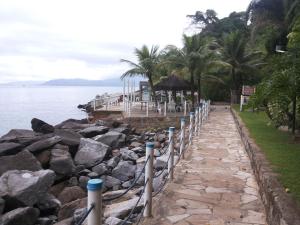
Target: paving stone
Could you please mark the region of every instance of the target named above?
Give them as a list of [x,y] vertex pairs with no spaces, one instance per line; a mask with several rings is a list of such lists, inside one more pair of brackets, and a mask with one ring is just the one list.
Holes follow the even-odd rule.
[[153,218],[146,219],[143,223],[145,225],[154,225],[158,224],[167,225],[171,224],[184,225],[266,225],[264,208],[258,193],[258,186],[252,172],[250,161],[242,143],[232,116],[229,110],[224,107],[220,106],[210,114],[209,118],[201,128],[200,135],[193,138],[193,145],[188,147],[185,154],[185,159],[181,159],[177,165],[176,165],[173,182],[169,182],[161,194],[156,197],[153,203]]

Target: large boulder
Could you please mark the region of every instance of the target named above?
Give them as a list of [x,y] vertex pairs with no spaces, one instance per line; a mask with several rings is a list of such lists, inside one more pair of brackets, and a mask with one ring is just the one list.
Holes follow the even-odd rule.
[[3,215],[0,219],[0,224],[3,225],[35,225],[39,215],[39,210],[35,208],[29,207],[25,207],[23,208],[18,208],[14,210],[10,211]]
[[55,178],[55,173],[50,170],[42,170],[33,172],[26,170],[11,170],[3,174],[0,178],[0,196],[5,200],[6,208],[9,209],[15,208],[18,206],[32,206],[36,204],[39,200],[43,199],[45,195],[48,191],[51,186],[54,182]]
[[101,163],[97,165],[92,168],[92,171],[98,174],[98,175],[102,175],[108,173],[108,169],[105,163]]
[[0,199],[0,218],[2,214],[3,214],[5,206],[5,200],[1,198]]
[[80,143],[80,140],[83,136],[79,134],[74,131],[70,130],[56,129],[54,132],[54,134],[58,136],[62,139],[60,143],[61,143],[70,147],[78,147]]
[[133,161],[135,162],[139,157],[134,151],[129,150],[126,148],[121,148],[120,151],[121,155],[123,160],[128,161],[126,160]]
[[57,136],[54,136],[49,138],[43,139],[32,144],[26,147],[25,149],[33,153],[38,153],[46,149],[51,147],[56,144],[62,140],[61,137]]
[[113,131],[110,131],[105,134],[97,137],[95,137],[96,142],[97,141],[103,143],[111,147],[112,148],[119,148],[124,146],[125,144],[126,139],[126,135],[125,134]]
[[119,179],[109,176],[103,176],[105,177],[100,177],[102,178],[104,182],[104,186],[109,189],[112,188],[116,189],[121,185],[121,181]]
[[53,215],[53,214],[57,214],[61,206],[61,202],[56,198],[52,194],[46,193],[43,198],[41,198],[37,204],[37,206],[40,210],[42,214]]
[[106,164],[109,169],[111,170],[117,166],[121,159],[121,155],[117,155],[119,156],[115,156],[108,160]]
[[58,129],[76,130],[79,130],[84,129],[93,125],[88,124],[88,123],[87,119],[78,120],[76,119],[69,119],[64,121],[59,124],[55,125],[55,128]]
[[[104,217],[116,217],[122,219],[126,218],[130,212],[136,205],[137,201],[138,201],[139,197],[134,197],[134,198],[129,200],[109,205],[105,208],[104,215]],[[138,204],[136,210],[136,212],[139,212],[142,208],[144,203],[143,199],[141,199]]]
[[81,198],[83,199],[78,199],[68,203],[64,204],[59,211],[58,215],[58,219],[59,221],[70,217],[73,217],[73,215],[76,209],[78,209],[83,208],[87,206],[87,198]]
[[101,163],[104,158],[108,153],[110,149],[108,146],[102,143],[92,140],[93,139],[82,138],[80,142],[79,149],[75,156],[74,162],[78,165],[83,165],[88,168],[96,165],[100,163]]
[[63,204],[64,204],[68,203],[77,199],[80,199],[86,197],[86,194],[80,187],[76,186],[71,186],[73,187],[68,187],[64,188],[64,189],[58,196],[59,201]]
[[31,130],[21,129],[11,129],[7,134],[3,135],[0,139],[0,143],[5,142],[12,142],[21,144],[25,146],[30,144],[41,139],[41,135],[37,134]]
[[23,151],[15,155],[8,156],[4,156],[0,157],[0,176],[4,173],[10,170],[22,170],[37,171],[42,169],[40,162],[33,156],[33,154],[26,150]]
[[5,143],[0,143],[0,156],[11,155],[13,155],[21,151],[23,147],[21,144],[10,142],[3,142]]
[[36,132],[47,134],[48,133],[53,133],[54,131],[54,127],[51,125],[39,119],[35,118],[34,117],[31,121],[32,130]]
[[134,177],[136,168],[136,165],[133,165],[133,163],[128,161],[120,161],[118,165],[112,170],[112,176],[122,181],[127,181]]
[[93,127],[89,127],[84,129],[78,132],[81,134],[81,135],[87,138],[91,138],[96,136],[99,135],[106,133],[109,129],[108,127],[104,126],[91,126]]
[[65,150],[59,149],[52,149],[51,152],[50,165],[50,169],[54,171],[58,174],[67,176],[71,176],[74,171],[75,171],[75,167],[73,161],[69,152]]

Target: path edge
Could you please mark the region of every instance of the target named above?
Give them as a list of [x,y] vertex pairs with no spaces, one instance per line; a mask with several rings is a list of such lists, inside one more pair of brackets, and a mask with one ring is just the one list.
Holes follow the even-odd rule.
[[300,209],[296,202],[290,195],[286,193],[284,188],[279,182],[277,177],[278,175],[272,171],[270,163],[267,160],[264,154],[251,137],[249,132],[245,125],[235,110],[230,107],[230,110],[235,122],[237,128],[240,135],[246,151],[250,159],[251,165],[257,182],[259,187],[259,191],[264,207],[265,207],[267,223],[270,225],[293,225],[300,224]]

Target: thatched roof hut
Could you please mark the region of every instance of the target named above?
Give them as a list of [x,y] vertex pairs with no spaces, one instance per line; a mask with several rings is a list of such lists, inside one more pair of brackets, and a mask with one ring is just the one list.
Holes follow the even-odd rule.
[[191,86],[189,82],[175,75],[170,75],[155,85],[154,86],[154,90],[158,91],[162,90],[169,91],[189,91],[191,88]]

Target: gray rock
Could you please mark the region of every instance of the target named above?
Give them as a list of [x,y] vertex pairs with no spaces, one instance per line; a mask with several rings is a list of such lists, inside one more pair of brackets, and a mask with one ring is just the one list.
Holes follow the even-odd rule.
[[23,147],[21,144],[10,142],[3,142],[5,143],[0,143],[0,156],[14,155],[15,154],[21,151]]
[[61,141],[61,138],[58,136],[54,136],[49,138],[43,139],[32,144],[26,147],[26,151],[27,150],[33,153],[38,153],[43,150],[51,147]]
[[8,212],[1,217],[0,222],[1,225],[34,225],[38,218],[39,214],[39,210],[35,208],[29,207],[25,207],[23,208],[18,208],[14,210]]
[[107,166],[103,163],[99,164],[93,167],[92,170],[94,172],[101,176],[102,175],[107,173],[108,171],[108,170]]
[[167,139],[167,135],[165,134],[158,134],[157,137],[157,141],[162,143],[163,142]]
[[46,194],[53,183],[55,179],[55,173],[50,170],[42,170],[34,172],[29,171],[25,170],[11,170],[3,174],[0,178],[0,196],[5,200],[6,208],[11,209],[17,206],[32,206],[40,200],[44,198],[45,194]]
[[73,222],[74,224],[78,224],[84,215],[87,211],[87,208],[79,208],[81,209],[77,209],[74,211],[73,218]]
[[61,143],[63,144],[71,147],[75,147],[79,145],[80,144],[80,140],[82,137],[83,136],[71,130],[67,130],[57,129],[54,132],[54,134],[62,138]]
[[51,154],[50,165],[50,169],[54,171],[58,174],[62,175],[71,176],[74,171],[75,171],[75,167],[73,161],[69,152],[64,150],[58,149],[52,149]]
[[100,175],[95,172],[90,172],[87,176],[92,179],[98,178],[99,176]]
[[51,151],[50,150],[46,150],[44,151],[43,151],[39,153],[38,152],[35,156],[37,160],[41,163],[42,167],[46,169],[47,168],[49,168],[50,159],[51,155]]
[[121,155],[123,160],[128,161],[126,160],[133,161],[135,162],[139,157],[134,151],[129,150],[125,148],[121,148],[120,151]]
[[31,121],[32,130],[36,132],[47,134],[48,133],[53,133],[54,131],[54,127],[51,125],[39,119],[35,118],[34,117]]
[[130,133],[130,129],[127,127],[121,126],[117,128],[110,129],[110,131],[113,131],[125,134],[126,135],[128,135]]
[[87,169],[84,169],[80,171],[79,170],[78,175],[83,176],[87,176],[90,172],[91,174],[91,170]]
[[86,138],[90,138],[94,137],[98,135],[104,134],[104,133],[108,132],[109,128],[104,126],[92,126],[94,127],[89,127],[84,129],[78,132],[80,133],[80,134]]
[[77,186],[78,184],[78,182],[77,177],[71,177],[68,181],[68,185],[71,186]]
[[79,149],[75,156],[74,163],[78,165],[80,164],[85,166],[86,167],[92,167],[100,163],[101,163],[104,158],[109,152],[110,148],[106,145],[102,143],[92,140],[93,139],[82,138],[80,142]]
[[21,144],[25,146],[37,141],[41,139],[41,135],[37,134],[31,130],[19,129],[11,129],[7,134],[3,135],[0,139],[0,143],[5,142],[12,142]]
[[79,179],[79,186],[84,190],[86,190],[87,184],[90,179],[89,177],[85,176],[80,176]]
[[105,225],[122,225],[120,224],[128,225],[132,224],[132,223],[128,221],[124,223],[124,221],[115,217],[108,217],[105,221]]
[[104,186],[109,189],[117,186],[118,188],[121,184],[121,181],[119,179],[109,176],[105,176],[104,178],[102,177],[104,182]]
[[134,148],[133,148],[130,150],[136,153],[145,153],[145,148],[143,147],[136,147]]
[[10,170],[22,170],[37,171],[42,169],[40,162],[28,151],[26,150],[23,151],[15,155],[8,156],[4,156],[0,157],[0,176],[4,173]]
[[57,213],[61,206],[61,202],[52,195],[52,194],[47,193],[42,197],[37,204],[37,206],[43,214],[57,214]]
[[64,219],[52,225],[73,225],[72,222],[73,218],[66,218],[68,219]]
[[51,219],[47,217],[42,217],[38,218],[36,223],[39,225],[52,225],[54,221]]
[[0,198],[0,218],[2,214],[3,214],[5,206],[5,200],[2,198]]
[[155,160],[154,166],[156,169],[160,169],[164,168],[167,164],[169,157],[169,153],[167,153],[161,156],[156,158],[156,162]]
[[55,125],[55,128],[58,129],[77,130],[75,131],[79,130],[84,129],[88,127],[89,127],[94,125],[89,124],[87,120],[85,119],[80,120],[74,119],[69,119],[64,121],[59,124]]
[[67,218],[73,217],[73,215],[76,209],[78,209],[83,208],[87,206],[87,198],[81,198],[83,199],[78,199],[63,205],[60,210],[58,214],[58,219],[59,221]]
[[68,187],[64,188],[64,189],[58,196],[59,201],[63,204],[65,204],[73,201],[77,199],[80,199],[86,197],[86,194],[80,187],[76,186],[71,186],[73,187]]
[[153,192],[157,192],[161,187],[161,186],[165,180],[167,175],[168,175],[167,169],[165,170],[163,170],[165,171],[161,173],[159,170],[156,174],[158,174],[156,175],[161,174],[160,176],[154,178],[153,181]]
[[132,162],[124,161],[120,161],[118,165],[112,171],[112,176],[122,181],[127,181],[135,176],[136,165],[133,165]]
[[121,155],[113,157],[111,159],[107,161],[107,164],[106,164],[109,169],[112,169],[116,167],[120,161],[121,159]]
[[[139,198],[140,197],[134,197],[134,198],[127,201],[124,201],[117,203],[109,205],[105,208],[104,215],[104,217],[116,217],[122,219],[124,219],[130,212],[135,206]],[[136,209],[136,213],[140,212],[143,207],[144,202],[143,197],[138,204]]]
[[125,145],[126,137],[127,136],[123,134],[118,132],[112,131],[110,131],[105,134],[94,139],[97,141],[105,144],[111,147],[112,148],[119,148]]

